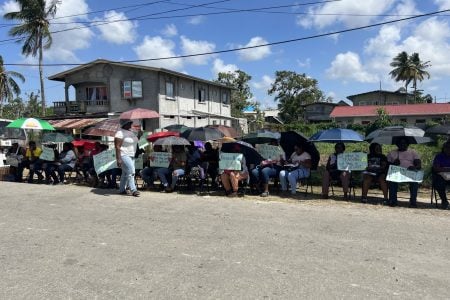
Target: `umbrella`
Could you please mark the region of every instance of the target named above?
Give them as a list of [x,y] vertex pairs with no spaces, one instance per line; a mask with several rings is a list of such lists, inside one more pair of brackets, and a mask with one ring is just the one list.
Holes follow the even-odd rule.
[[84,147],[86,149],[90,150],[94,149],[96,141],[87,140],[83,139],[79,139],[81,140],[73,140],[72,143],[74,147]]
[[222,144],[221,151],[224,152],[232,152],[236,144],[240,146],[241,150],[241,152],[244,156],[247,164],[252,164],[256,165],[260,164],[263,159],[263,157],[249,144],[245,142],[241,141],[236,141],[238,142],[231,142]]
[[10,128],[17,128],[26,129],[45,130],[55,130],[53,126],[51,124],[44,120],[33,118],[21,118],[11,122],[10,124],[5,127]]
[[364,137],[360,134],[350,129],[332,128],[334,129],[323,130],[318,132],[311,137],[309,141],[315,142],[319,142],[336,143],[341,142],[345,143],[354,142],[364,142]]
[[197,128],[189,129],[180,134],[182,135],[181,136],[189,140],[190,141],[201,141],[216,140],[221,138],[225,135],[224,134],[218,130],[214,128],[203,127],[199,127]]
[[445,135],[450,135],[450,124],[441,124],[428,128],[425,132],[426,134]]
[[378,129],[370,133],[366,138],[366,140],[372,143],[387,144],[395,144],[401,138],[406,138],[410,144],[418,144],[427,143],[432,141],[432,138],[424,137],[425,131],[417,127],[390,126],[380,129]]
[[88,129],[82,133],[86,135],[101,136],[115,136],[115,135],[118,129],[119,131],[120,125],[120,120],[118,119],[107,119],[97,123],[94,127]]
[[155,141],[153,145],[170,146],[178,145],[183,146],[187,145],[186,146],[190,145],[190,142],[184,138],[180,137],[171,136],[169,137],[161,138]]
[[280,133],[268,131],[257,131],[259,132],[255,132],[248,134],[241,139],[244,141],[253,144],[260,144],[269,143],[275,140],[279,140],[280,138]]
[[237,131],[233,128],[228,126],[222,125],[208,125],[207,128],[214,128],[221,132],[226,136],[234,138],[238,136],[238,135]]
[[315,145],[311,142],[303,134],[293,131],[281,132],[280,145],[286,153],[286,158],[290,157],[294,151],[294,146],[297,144],[301,144],[304,150],[311,155],[311,160],[312,164],[311,169],[316,170],[318,166],[320,159],[320,154]]
[[122,113],[119,118],[122,119],[127,119],[132,120],[143,119],[158,118],[159,114],[156,112],[152,110],[141,108],[136,108]]
[[163,128],[169,131],[176,131],[182,133],[188,129],[191,128],[184,125],[179,124],[175,124],[173,125],[169,125]]
[[154,142],[159,139],[171,136],[179,137],[180,133],[179,132],[171,131],[167,131],[163,132],[160,132],[154,133],[150,135],[148,135],[146,139],[150,142]]
[[42,138],[42,142],[46,143],[49,142],[60,143],[71,142],[74,140],[73,136],[70,135],[57,132],[48,132],[50,133],[45,133]]

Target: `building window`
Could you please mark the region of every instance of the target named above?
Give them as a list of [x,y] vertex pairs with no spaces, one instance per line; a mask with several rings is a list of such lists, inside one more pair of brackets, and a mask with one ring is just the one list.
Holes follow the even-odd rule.
[[97,87],[87,87],[86,90],[86,100],[106,100],[108,99],[107,92],[107,88],[104,86],[99,86]]
[[127,80],[122,82],[122,95],[123,99],[142,98],[142,81],[131,80]]
[[211,125],[217,125],[217,121],[215,120],[212,121],[213,124]]
[[361,123],[362,125],[366,125],[370,124],[370,121],[362,121]]
[[406,118],[402,118],[401,117],[400,122],[405,123],[407,123],[407,119]]
[[165,90],[166,96],[166,98],[170,99],[174,99],[174,84],[172,82],[166,81],[165,87],[166,91]]
[[222,103],[224,104],[228,104],[229,102],[229,94],[225,92],[223,93],[222,94]]
[[206,100],[206,93],[204,88],[200,88],[199,90],[198,88],[198,101],[201,102],[205,102]]

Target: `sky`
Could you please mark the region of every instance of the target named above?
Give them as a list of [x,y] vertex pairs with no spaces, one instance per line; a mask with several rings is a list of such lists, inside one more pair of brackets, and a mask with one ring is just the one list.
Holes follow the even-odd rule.
[[[219,51],[299,39],[306,39],[245,50],[186,58],[144,61],[139,64],[170,69],[209,80],[217,79],[217,72],[242,70],[251,76],[250,86],[255,100],[261,103],[263,108],[275,108],[277,104],[267,92],[275,78],[275,71],[290,70],[317,79],[319,88],[336,102],[345,100],[347,96],[380,89],[395,91],[404,84],[393,80],[389,76],[391,60],[401,51],[409,53],[418,52],[422,61],[430,61],[431,66],[428,71],[432,77],[418,84],[418,88],[431,95],[439,102],[450,102],[450,12],[336,34],[332,33],[433,12],[450,9],[450,0],[364,0],[317,1],[311,0],[174,0],[157,1],[133,0],[127,1],[61,0],[56,15],[51,21],[53,41],[52,47],[44,52],[44,64],[59,64],[43,68],[46,77],[74,67],[63,64],[86,63],[100,58],[117,61],[142,60]],[[14,22],[3,19],[0,23],[0,52],[6,64],[36,64],[37,58],[25,57],[21,54],[21,45],[9,40],[8,32]],[[21,85],[22,94],[39,91],[39,76],[37,66],[6,66],[7,70],[12,70],[22,73],[27,81]],[[64,100],[64,83],[45,80],[47,104]],[[14,0],[1,1],[0,14],[20,9]]]

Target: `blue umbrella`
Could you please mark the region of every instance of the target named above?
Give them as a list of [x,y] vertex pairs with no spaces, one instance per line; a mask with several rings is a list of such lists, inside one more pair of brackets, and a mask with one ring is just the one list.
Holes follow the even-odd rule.
[[341,142],[345,143],[354,142],[364,142],[364,137],[360,134],[355,131],[348,129],[334,128],[331,129],[320,131],[315,134],[311,136],[310,141],[315,142],[319,142],[336,143]]

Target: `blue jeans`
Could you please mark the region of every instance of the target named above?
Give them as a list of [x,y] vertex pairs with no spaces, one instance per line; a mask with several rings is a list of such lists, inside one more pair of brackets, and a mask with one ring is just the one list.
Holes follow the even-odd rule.
[[152,186],[154,184],[155,176],[156,175],[159,168],[155,167],[145,167],[141,172],[141,176],[143,180],[148,186]]
[[283,191],[287,191],[287,182],[289,182],[291,193],[294,194],[296,193],[297,185],[297,181],[300,179],[309,177],[310,173],[310,170],[306,168],[299,168],[289,172],[285,170],[284,170],[280,172],[279,177],[280,183]]
[[120,180],[119,191],[120,192],[124,192],[128,186],[130,190],[132,191],[130,192],[134,192],[138,189],[136,189],[134,177],[135,173],[135,169],[134,158],[133,158],[129,156],[121,156],[122,162],[122,167],[121,165],[122,173]]
[[64,182],[64,178],[65,172],[70,171],[74,170],[73,169],[70,165],[66,164],[60,164],[57,169],[58,173],[59,179],[60,182]]
[[[167,176],[168,176],[172,173],[170,169],[166,168],[161,168],[157,170],[158,178],[159,176],[161,183],[165,186],[163,187],[168,187],[168,183]],[[185,173],[184,169],[176,169],[175,171],[174,169],[172,176],[171,189],[174,189],[175,187],[179,176],[183,176]]]
[[[397,205],[397,199],[398,183],[394,182],[389,182],[389,204],[392,205]],[[417,197],[419,184],[416,182],[409,182],[410,198],[410,204],[415,205]]]
[[258,183],[266,184],[269,182],[270,178],[274,178],[277,174],[278,171],[277,168],[269,166],[261,168],[258,168],[260,167],[254,169],[251,171],[252,175]]

